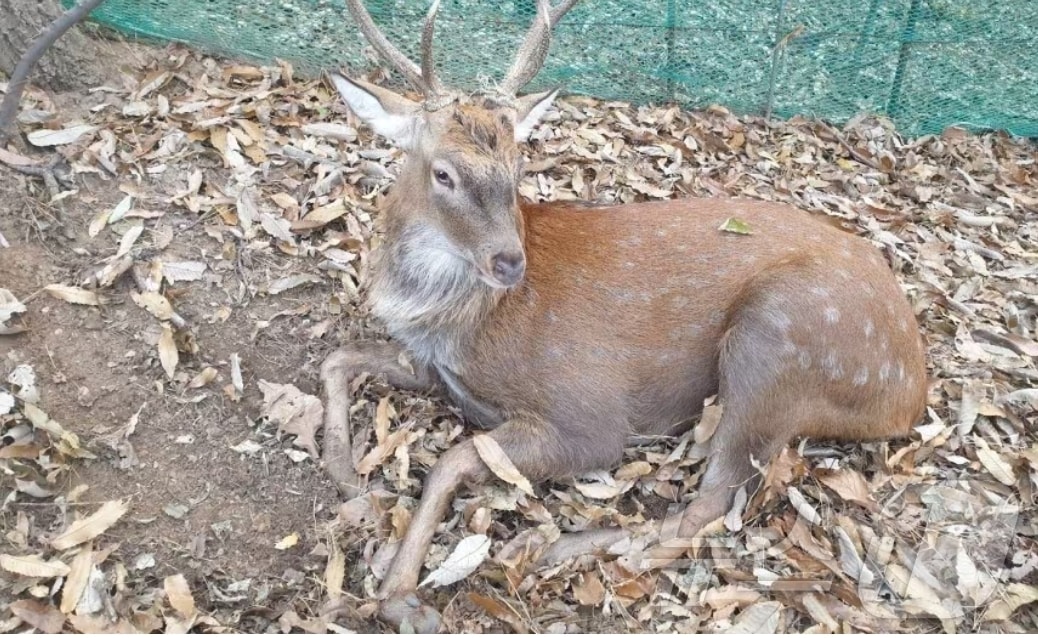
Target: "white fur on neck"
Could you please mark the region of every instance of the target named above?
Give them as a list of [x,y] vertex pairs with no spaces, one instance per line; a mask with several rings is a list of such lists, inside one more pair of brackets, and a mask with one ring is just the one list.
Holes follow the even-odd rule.
[[479,280],[471,263],[455,253],[449,242],[436,228],[423,224],[413,224],[394,237],[388,237],[374,266],[374,277],[371,292],[372,311],[385,325],[392,337],[408,348],[422,364],[457,368],[457,351],[462,339],[469,334],[497,296],[486,284]]

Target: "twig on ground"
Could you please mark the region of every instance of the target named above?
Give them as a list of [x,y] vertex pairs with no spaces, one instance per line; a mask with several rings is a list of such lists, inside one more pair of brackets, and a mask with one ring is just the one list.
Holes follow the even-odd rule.
[[854,147],[832,126],[823,122],[819,122],[821,127],[838,142],[842,145],[847,152],[857,161],[863,164],[880,171],[886,172],[876,160],[863,154]]

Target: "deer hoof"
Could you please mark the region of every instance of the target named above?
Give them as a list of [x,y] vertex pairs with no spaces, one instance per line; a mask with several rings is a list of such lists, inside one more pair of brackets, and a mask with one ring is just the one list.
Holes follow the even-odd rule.
[[429,606],[422,603],[414,592],[393,595],[380,604],[379,614],[383,621],[391,625],[400,633],[438,633],[441,623],[440,613]]

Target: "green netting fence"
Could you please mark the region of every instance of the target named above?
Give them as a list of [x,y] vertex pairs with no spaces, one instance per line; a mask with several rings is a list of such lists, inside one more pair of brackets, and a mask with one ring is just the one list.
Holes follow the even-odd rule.
[[[742,113],[815,116],[840,123],[862,112],[886,114],[907,134],[938,132],[952,123],[976,129],[1004,129],[1020,136],[1038,136],[1038,0],[582,0],[558,27],[548,63],[530,88],[562,84],[571,92],[643,103],[675,102],[691,107],[717,103]],[[341,65],[353,68],[368,64],[360,35],[339,0],[109,0],[92,15],[98,21],[134,35],[184,42],[214,53],[263,61],[281,57],[309,74]],[[441,77],[455,86],[472,89],[501,76],[534,15],[534,0],[444,0],[438,22],[437,56]],[[369,10],[392,40],[416,59],[419,27],[429,0],[368,0]]]

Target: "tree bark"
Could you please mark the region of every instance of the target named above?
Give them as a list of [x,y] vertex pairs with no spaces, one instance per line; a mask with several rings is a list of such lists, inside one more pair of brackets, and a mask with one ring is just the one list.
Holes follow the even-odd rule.
[[[84,89],[102,84],[106,76],[105,61],[109,53],[103,43],[88,37],[78,28],[73,27],[47,50],[32,72],[30,80],[33,84],[57,91]],[[20,58],[35,38],[65,11],[57,0],[0,0],[0,72],[9,77]]]

